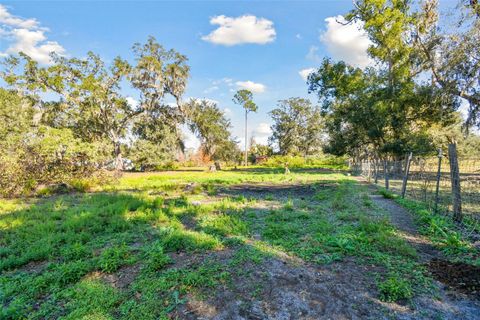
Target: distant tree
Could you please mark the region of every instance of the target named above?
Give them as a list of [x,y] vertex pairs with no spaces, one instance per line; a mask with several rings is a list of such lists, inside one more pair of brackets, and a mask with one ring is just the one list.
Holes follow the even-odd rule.
[[442,125],[436,124],[430,127],[428,131],[429,134],[432,138],[432,142],[435,148],[436,149],[441,148],[445,155],[448,149],[448,145],[455,142],[457,145],[457,151],[459,156],[464,157],[480,157],[480,135],[474,132],[466,132],[462,127],[464,120],[459,112],[457,112],[452,115],[453,122],[448,125]]
[[253,164],[257,159],[259,157],[267,157],[272,156],[274,152],[272,147],[271,146],[257,143],[253,137],[252,138],[250,143],[249,154],[250,160]]
[[248,124],[247,117],[249,112],[257,112],[258,107],[253,101],[253,97],[252,93],[248,90],[238,90],[235,94],[233,100],[234,103],[242,106],[245,110],[245,138],[244,161],[244,165],[247,166],[248,164],[248,155],[247,136],[248,132],[247,127],[247,122]]
[[35,110],[28,98],[23,98],[14,91],[10,91],[0,88],[0,141],[4,148],[7,144],[12,147],[22,139],[24,133],[29,132],[34,123]]
[[428,153],[433,151],[433,146],[427,131],[430,126],[436,123],[448,122],[450,113],[457,107],[455,100],[451,100],[440,91],[434,88],[408,81],[404,82],[398,82],[394,102],[390,98],[388,86],[384,83],[389,81],[384,72],[371,68],[363,70],[349,66],[342,62],[334,63],[326,58],[319,69],[309,77],[310,92],[316,92],[322,104],[322,108],[325,115],[325,124],[328,137],[325,151],[337,155],[347,154],[354,157],[368,155],[401,157],[408,151],[419,153]]
[[476,126],[480,128],[480,52],[478,48],[480,41],[480,4],[476,1],[461,1],[458,7],[449,12],[449,20],[453,21],[453,25],[447,25],[442,28],[438,26],[438,0],[428,0],[423,2],[423,6],[418,15],[418,21],[414,28],[415,32],[413,38],[424,68],[430,71],[433,84],[448,93],[465,100],[469,105],[466,127]]
[[372,44],[368,50],[369,56],[375,64],[375,68],[371,67],[363,70],[349,66],[342,62],[334,63],[326,58],[317,71],[309,76],[310,92],[316,92],[322,104],[322,108],[326,115],[326,124],[329,140],[326,150],[338,154],[348,154],[352,156],[369,155],[400,157],[408,151],[423,153],[431,152],[433,147],[432,141],[428,134],[428,128],[434,124],[448,124],[452,112],[458,108],[459,102],[455,97],[427,81],[420,81],[418,76],[427,70],[416,46],[412,31],[420,21],[418,15],[411,6],[411,1],[399,0],[382,1],[372,0],[357,0],[355,4],[355,9],[345,16],[348,21],[357,21],[362,24]]
[[305,156],[318,152],[321,148],[322,142],[322,136],[323,123],[319,108],[312,105],[309,100],[301,98],[291,98],[279,101],[276,108],[269,113],[273,120],[272,131],[272,135],[269,139],[271,143],[277,146],[280,154],[284,155],[291,154],[299,154]]
[[200,139],[202,151],[210,158],[215,161],[227,161],[231,160],[231,154],[236,144],[230,133],[231,125],[230,121],[225,116],[215,103],[205,100],[198,100],[192,99],[186,104],[186,108],[188,108],[188,121],[191,131]]
[[[145,45],[137,44],[133,48],[136,60],[135,66],[117,56],[108,68],[99,56],[89,52],[84,59],[53,56],[53,66],[41,67],[27,55],[21,53],[20,58],[11,57],[6,60],[6,71],[3,75],[4,80],[19,91],[25,91],[43,107],[51,123],[57,126],[71,129],[77,137],[90,142],[105,139],[111,143],[117,169],[122,169],[122,142],[138,117],[156,117],[152,122],[179,121],[183,118],[181,99],[188,76],[189,68],[186,64],[186,57],[172,50],[167,51],[160,46],[152,36]],[[155,128],[150,121],[136,122],[136,132],[141,139],[157,143],[159,137],[164,138],[162,134],[142,134],[147,132],[151,133]],[[133,87],[140,91],[140,100],[138,105],[132,106],[122,94],[121,89],[125,81],[130,81]],[[52,92],[60,96],[60,100],[53,103],[43,103],[38,92]],[[163,102],[167,94],[176,98],[177,104],[175,108]],[[22,74],[16,74],[16,70],[23,66]],[[150,130],[144,129],[142,125],[148,126]],[[164,127],[159,130],[165,132]]]
[[95,169],[95,164],[101,154],[101,146],[84,142],[74,136],[72,130],[65,128],[53,128],[42,123],[39,110],[28,97],[23,97],[14,91],[9,91],[0,87],[0,195],[8,197],[28,194],[36,189],[40,185],[68,183],[75,178],[85,178],[90,176]]

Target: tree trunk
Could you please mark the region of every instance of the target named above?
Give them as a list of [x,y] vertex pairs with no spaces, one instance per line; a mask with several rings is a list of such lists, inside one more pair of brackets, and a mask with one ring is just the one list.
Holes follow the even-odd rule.
[[119,142],[116,142],[114,145],[115,166],[115,170],[118,171],[122,171],[123,169],[123,161],[121,151],[121,146]]
[[458,160],[456,147],[456,143],[450,143],[448,147],[449,158],[450,162],[451,183],[453,202],[453,219],[457,222],[461,222],[462,220],[461,190],[460,183],[460,177]]
[[435,212],[438,212],[439,194],[440,183],[441,175],[441,167],[443,154],[442,153],[442,148],[438,149],[438,163],[436,180],[435,203]]
[[247,139],[247,114],[248,112],[246,108],[245,113],[245,144],[244,161],[244,165],[247,166],[248,166],[248,162]]

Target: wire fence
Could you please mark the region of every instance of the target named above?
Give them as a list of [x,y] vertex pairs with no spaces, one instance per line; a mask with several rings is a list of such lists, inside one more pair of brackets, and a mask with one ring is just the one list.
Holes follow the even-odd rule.
[[[456,212],[455,202],[460,200],[462,216],[473,218],[478,221],[480,220],[480,158],[458,158],[458,175],[452,174],[451,159],[443,155],[436,157],[416,157],[412,154],[409,162],[409,156],[402,160],[382,160],[369,159],[350,164],[352,171],[363,176],[370,181],[393,192],[408,198],[423,202],[428,205],[430,209],[448,214]],[[458,185],[454,184],[458,181]]]

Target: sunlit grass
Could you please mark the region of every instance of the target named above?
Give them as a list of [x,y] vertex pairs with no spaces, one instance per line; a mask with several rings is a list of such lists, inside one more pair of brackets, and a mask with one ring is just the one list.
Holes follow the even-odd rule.
[[[294,170],[288,176],[280,169],[265,169],[253,168],[252,171],[230,170],[213,173],[197,171],[138,174],[126,174],[116,185],[103,186],[97,193],[57,196],[36,201],[1,201],[0,222],[2,236],[0,242],[0,302],[2,306],[1,318],[16,319],[25,317],[36,319],[65,317],[70,319],[91,318],[155,319],[168,317],[169,313],[185,302],[186,293],[194,294],[218,290],[219,285],[228,285],[232,278],[248,271],[245,266],[260,265],[268,259],[279,259],[293,263],[308,263],[321,266],[348,258],[358,259],[358,263],[377,266],[378,279],[389,281],[380,288],[396,290],[398,282],[389,275],[394,273],[402,278],[402,289],[423,290],[429,284],[416,260],[416,252],[398,235],[384,214],[374,206],[366,194],[366,190],[350,177],[340,173]],[[242,184],[310,186],[313,194],[280,194],[274,191],[257,194],[222,194],[222,188]],[[118,279],[124,272],[132,275],[128,283],[119,286],[107,279]],[[385,292],[387,300],[394,297]]]

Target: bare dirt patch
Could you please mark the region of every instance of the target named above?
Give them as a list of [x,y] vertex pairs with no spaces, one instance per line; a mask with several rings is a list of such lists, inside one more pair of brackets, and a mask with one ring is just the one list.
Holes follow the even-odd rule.
[[453,263],[448,261],[437,259],[432,259],[427,265],[429,271],[436,279],[462,292],[474,295],[480,298],[480,267],[470,265],[463,263]]
[[116,273],[110,274],[105,273],[98,271],[93,272],[87,275],[88,278],[96,279],[100,279],[114,288],[119,289],[126,289],[135,279],[140,271],[141,268],[139,264],[129,265],[121,267]]
[[219,262],[226,262],[231,258],[234,253],[233,249],[225,248],[226,249],[211,252],[201,253],[197,253],[177,252],[169,253],[170,258],[172,258],[173,264],[169,267],[176,268],[186,268],[201,264],[204,260],[209,260]]
[[177,310],[173,316],[180,319],[213,319],[217,320],[238,319],[303,319],[307,320],[322,319],[478,319],[477,313],[479,306],[463,300],[456,300],[451,297],[443,296],[438,301],[425,295],[419,297],[410,305],[382,302],[377,299],[378,293],[371,274],[372,270],[371,266],[362,265],[352,258],[325,266],[308,265],[277,258],[269,258],[260,265],[250,264],[242,266],[242,271],[233,280],[231,285],[226,285],[211,292],[200,296],[192,294],[187,295],[187,303]]
[[237,196],[241,195],[245,197],[260,198],[264,198],[270,196],[277,198],[295,198],[305,200],[313,196],[317,191],[317,187],[313,185],[295,184],[242,184],[238,185],[234,185],[224,188],[219,189],[219,195],[233,196]]
[[242,266],[242,271],[236,276],[231,285],[216,289],[212,296],[206,299],[200,299],[193,295],[189,295],[187,304],[176,314],[183,319],[320,319],[324,318],[337,319],[360,319],[372,314],[382,315],[384,307],[380,306],[376,309],[372,309],[370,293],[373,289],[364,275],[366,270],[352,263],[346,262],[322,268],[300,265],[274,258],[270,258],[260,265],[249,264]]
[[18,269],[20,271],[28,273],[39,273],[41,272],[48,266],[49,262],[47,261],[31,261],[29,262]]

